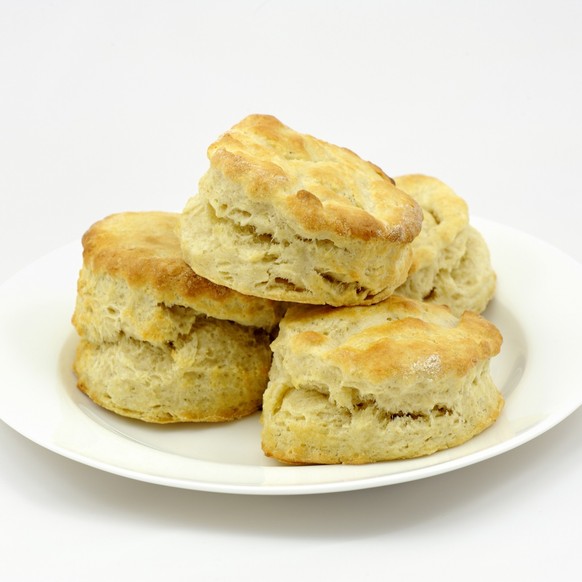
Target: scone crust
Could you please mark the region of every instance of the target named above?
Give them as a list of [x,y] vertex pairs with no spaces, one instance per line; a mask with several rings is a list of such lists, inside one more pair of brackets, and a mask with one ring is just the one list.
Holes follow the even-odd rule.
[[503,397],[493,383],[489,371],[489,361],[501,350],[502,336],[495,326],[477,314],[468,312],[457,318],[447,307],[394,296],[374,306],[341,308],[296,306],[290,308],[280,326],[279,335],[272,345],[274,356],[269,383],[263,399],[262,424],[262,446],[265,454],[286,463],[356,464],[422,456],[463,443],[491,425],[497,418],[503,405]]
[[[244,295],[229,288],[213,283],[194,272],[182,258],[179,234],[180,215],[176,213],[156,211],[144,212],[125,212],[111,215],[93,224],[82,238],[83,250],[83,270],[79,282],[89,285],[96,280],[103,277],[126,285],[129,292],[146,293],[155,303],[169,307],[178,306],[190,308],[205,315],[246,325],[271,329],[277,324],[284,310],[282,305],[266,299]],[[80,326],[83,314],[77,312],[76,317]],[[83,296],[83,289],[79,289],[79,296]]]
[[378,238],[403,243],[411,242],[420,232],[422,217],[420,210],[414,201],[395,186],[393,181],[377,166],[362,159],[352,151],[294,131],[272,116],[255,114],[246,117],[207,148],[211,166],[242,186],[248,197],[260,200],[266,198],[295,223],[297,229],[307,235],[325,233],[332,236],[369,240]]
[[[346,307],[339,310],[329,307],[290,307],[284,319],[284,330],[307,330],[289,334],[288,346],[293,356],[301,357],[311,353],[315,346],[325,362],[337,368],[344,379],[360,380],[380,389],[384,381],[411,378],[420,372],[434,379],[450,376],[462,377],[479,361],[488,360],[499,353],[502,343],[501,333],[490,321],[472,312],[465,312],[458,318],[445,306],[426,304],[394,295],[379,304],[367,307]],[[321,326],[322,330],[333,330],[338,320],[343,328],[351,330],[347,335],[334,337],[329,333],[316,330]],[[275,340],[274,350],[284,340]]]

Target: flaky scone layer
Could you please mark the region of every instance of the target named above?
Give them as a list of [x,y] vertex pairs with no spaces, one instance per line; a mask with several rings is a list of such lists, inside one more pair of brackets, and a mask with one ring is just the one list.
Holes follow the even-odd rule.
[[394,296],[378,304],[366,307],[292,307],[281,322],[279,335],[272,345],[274,356],[269,383],[263,399],[262,444],[265,453],[283,462],[296,464],[317,463],[363,463],[421,456],[465,442],[494,422],[503,406],[503,397],[494,385],[489,372],[489,360],[500,351],[502,338],[495,326],[480,316],[469,312],[458,318],[445,307]]
[[235,323],[208,318],[197,320],[188,333],[173,342],[157,345],[122,335],[114,342],[92,343],[81,337],[74,364],[78,388],[85,393],[97,404],[120,415],[154,423],[197,422],[218,422],[235,420],[259,410],[267,381],[271,358],[268,334],[264,331],[241,326]]
[[484,311],[495,294],[497,277],[491,263],[489,249],[482,235],[470,224],[459,234],[451,244],[442,251],[438,260],[432,265],[423,268],[409,276],[405,283],[397,289],[396,293],[411,298],[446,305],[458,316],[468,309],[480,314]]
[[467,203],[447,185],[436,178],[419,174],[412,174],[394,178],[396,184],[419,203],[423,211],[424,218],[421,232],[412,243],[412,264],[408,278],[395,292],[399,295],[449,306],[454,313],[459,315],[466,310],[482,313],[495,293],[496,275],[491,263],[488,247],[483,237],[469,222]]
[[413,257],[411,268],[411,273],[433,265],[438,259],[442,251],[450,245],[469,223],[469,215],[467,203],[460,197],[446,184],[439,179],[421,174],[408,174],[394,178],[397,187],[412,197],[421,207],[423,214],[423,221],[421,231],[412,243]]

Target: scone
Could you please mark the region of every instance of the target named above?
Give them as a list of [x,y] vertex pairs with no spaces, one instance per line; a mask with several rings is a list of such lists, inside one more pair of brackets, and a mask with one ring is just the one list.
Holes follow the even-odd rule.
[[503,405],[503,397],[492,381],[489,370],[490,359],[500,351],[502,338],[496,327],[478,314],[467,312],[458,318],[446,307],[394,295],[379,304],[363,307],[292,306],[282,320],[277,338],[272,345],[274,354],[269,383],[263,399],[262,426],[262,446],[266,455],[288,464],[357,464],[418,457],[461,444],[481,432],[496,420]]
[[183,255],[187,263],[201,276],[249,295],[299,303],[341,305],[372,304],[388,296],[406,279],[411,263],[410,244],[421,230],[422,212],[415,200],[394,186],[393,181],[376,166],[363,160],[351,151],[294,131],[272,116],[251,115],[233,127],[208,148],[210,167],[200,181],[198,193],[189,200],[182,214],[181,235]]
[[466,310],[482,313],[495,293],[496,275],[492,267],[488,246],[482,236],[469,222],[469,214],[466,202],[444,183],[433,177],[415,174],[395,178],[396,185],[416,200],[422,208],[424,216],[421,232],[412,244],[413,258],[409,275],[405,283],[396,290],[396,294],[449,306],[454,313],[459,314]]
[[179,214],[160,212],[129,212],[112,215],[94,224],[83,236],[83,265],[79,274],[76,306],[72,319],[80,340],[74,364],[78,387],[98,404],[121,415],[157,423],[191,421],[226,421],[250,414],[260,408],[271,359],[270,332],[277,324],[283,313],[283,305],[268,300],[245,296],[230,289],[218,286],[198,276],[182,259],[178,235]]

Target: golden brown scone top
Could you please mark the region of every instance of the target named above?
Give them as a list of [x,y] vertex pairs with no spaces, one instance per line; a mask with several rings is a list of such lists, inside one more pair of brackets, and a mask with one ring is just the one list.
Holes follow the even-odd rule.
[[272,116],[255,114],[248,116],[221,136],[207,150],[212,167],[220,171],[229,179],[243,185],[246,195],[254,199],[268,198],[281,212],[297,222],[303,230],[315,233],[330,232],[338,236],[366,240],[379,238],[401,243],[408,243],[415,238],[421,229],[422,212],[414,200],[395,186],[393,181],[377,166],[364,160],[349,150],[294,131]]
[[281,325],[279,338],[284,337],[289,341],[290,357],[301,359],[312,355],[340,370],[343,379],[357,378],[372,385],[380,384],[392,378],[398,383],[406,383],[407,377],[415,381],[449,376],[462,377],[479,362],[489,359],[499,353],[503,337],[494,325],[479,315],[467,311],[460,318],[453,315],[447,307],[416,301],[394,295],[384,301],[373,306],[333,308],[329,307],[294,306],[289,309]]
[[178,232],[179,226],[179,213],[151,211],[147,212],[125,212],[111,215],[93,224],[83,236],[83,264],[96,275],[103,274],[122,278],[133,288],[146,288],[156,296],[160,302],[169,306],[176,305],[191,307],[218,319],[231,319],[247,325],[270,328],[277,324],[284,311],[283,305],[277,302],[248,296],[209,281],[196,274],[183,260]]
[[396,186],[411,196],[422,208],[424,217],[421,232],[413,242],[413,261],[411,269],[411,273],[435,262],[437,257],[442,250],[452,243],[455,238],[469,223],[468,207],[465,201],[454,192],[448,185],[436,178],[420,174],[410,174],[401,176],[395,178]]

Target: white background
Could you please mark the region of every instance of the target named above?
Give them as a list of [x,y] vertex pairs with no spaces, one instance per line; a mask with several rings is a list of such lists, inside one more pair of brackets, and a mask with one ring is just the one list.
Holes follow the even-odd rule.
[[[582,2],[572,1],[282,1],[0,1],[0,283],[43,254],[79,238],[90,224],[110,213],[127,210],[181,210],[206,168],[206,146],[249,112],[270,113],[296,129],[352,149],[393,175],[418,172],[439,176],[467,200],[471,213],[533,234],[582,262],[580,165],[582,160]],[[60,457],[36,445],[0,422],[0,579],[9,581],[349,579],[516,580],[578,580],[582,514],[582,413],[580,409],[556,428],[522,447],[481,464],[430,479],[371,490],[311,496],[271,497],[226,495],[171,489],[110,475]],[[545,310],[560,299],[560,281],[554,281]],[[34,321],[23,322],[34,335]]]

